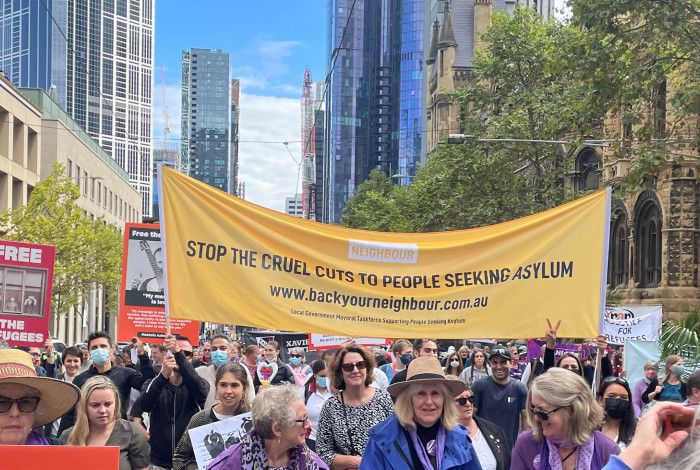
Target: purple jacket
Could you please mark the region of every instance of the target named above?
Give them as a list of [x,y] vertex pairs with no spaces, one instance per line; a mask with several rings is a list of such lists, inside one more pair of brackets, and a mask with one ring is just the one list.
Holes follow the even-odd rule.
[[[240,443],[226,449],[213,460],[209,464],[206,468],[209,470],[238,470],[242,468],[243,449],[243,445]],[[315,464],[322,470],[329,470],[328,466],[325,463],[316,453],[309,451],[313,458]],[[299,464],[299,469],[301,470],[305,469],[307,463],[304,459],[304,455],[303,452]]]
[[632,393],[632,403],[635,413],[636,417],[640,417],[641,412],[645,405],[642,400],[642,394],[647,390],[648,384],[644,379],[640,379],[634,386]]
[[[533,431],[530,429],[520,434],[512,451],[511,465],[510,470],[547,470],[548,453],[548,449],[544,441],[535,441],[533,435]],[[601,470],[607,463],[611,455],[617,455],[620,451],[619,447],[611,440],[599,431],[595,431],[593,436],[594,444],[593,458],[591,464],[591,470]],[[535,458],[542,455],[540,462],[536,466],[534,462]]]

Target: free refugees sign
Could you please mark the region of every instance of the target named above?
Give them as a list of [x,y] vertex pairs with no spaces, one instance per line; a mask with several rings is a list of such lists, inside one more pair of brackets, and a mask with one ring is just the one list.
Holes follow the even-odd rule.
[[562,318],[560,337],[595,337],[598,332],[605,298],[610,190],[599,191],[548,211],[493,226],[439,233],[385,233],[357,230],[299,219],[246,202],[163,166],[162,185],[161,226],[163,233],[166,310],[172,317],[284,330],[367,337],[503,338],[540,336],[546,318]]
[[43,347],[48,336],[55,258],[55,246],[0,240],[0,339],[12,346],[30,346]]

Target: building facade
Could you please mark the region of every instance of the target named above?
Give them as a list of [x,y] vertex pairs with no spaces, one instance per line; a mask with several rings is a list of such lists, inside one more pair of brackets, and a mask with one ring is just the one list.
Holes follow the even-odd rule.
[[166,165],[176,169],[180,169],[180,149],[163,148],[162,147],[154,149],[153,184],[153,200],[152,219],[159,219],[159,204],[158,167],[160,165]]
[[42,88],[48,91],[76,122],[87,131],[116,162],[128,172],[130,184],[142,195],[142,214],[151,214],[152,156],[152,140],[151,117],[152,112],[154,0],[20,0],[3,2],[0,19],[6,43],[2,44],[0,59],[4,69],[12,70],[9,76],[17,86]]
[[240,79],[231,79],[231,123],[230,134],[231,138],[230,147],[230,155],[229,188],[228,192],[234,195],[238,195],[239,191],[238,170],[239,172],[239,134],[240,112]]
[[303,218],[304,214],[303,212],[302,195],[297,193],[294,197],[285,197],[285,213],[296,217]]
[[[48,177],[56,161],[66,168],[67,177],[75,181],[80,189],[80,196],[75,202],[92,219],[101,218],[107,223],[116,227],[121,232],[126,222],[141,222],[142,201],[140,193],[131,185],[129,175],[102,149],[98,143],[83,130],[43,89],[23,89],[22,93],[41,113],[42,132],[40,150],[40,176],[42,180]],[[80,304],[71,309],[66,316],[54,316],[50,323],[50,334],[71,345],[85,340],[91,331],[105,330],[116,334],[117,312],[106,309],[108,295],[116,295],[116,292],[107,292],[101,286],[95,285]]]
[[19,90],[7,79],[0,74],[0,212],[9,209],[17,209],[26,204],[34,187],[39,183],[41,176],[41,142],[42,128],[41,111],[23,96]]
[[229,54],[218,49],[193,49],[183,51],[182,60],[182,165],[190,176],[226,192],[231,192],[231,171],[231,113],[232,105]]
[[397,0],[372,1],[364,0],[329,0],[327,13],[328,23],[327,39],[329,71],[326,96],[326,117],[324,151],[324,178],[323,221],[339,223],[346,202],[355,192],[358,185],[367,178],[372,168],[379,167],[389,175],[398,169],[399,116],[401,37],[401,2]]

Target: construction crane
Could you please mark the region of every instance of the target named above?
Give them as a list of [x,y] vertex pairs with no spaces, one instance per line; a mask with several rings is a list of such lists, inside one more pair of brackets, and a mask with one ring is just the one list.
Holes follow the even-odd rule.
[[305,68],[302,92],[302,127],[301,131],[302,149],[302,210],[304,218],[315,220],[315,212],[310,209],[315,207],[315,201],[311,201],[311,197],[315,197],[315,191],[311,191],[315,185],[315,143],[314,114],[312,92],[312,80],[309,68]]

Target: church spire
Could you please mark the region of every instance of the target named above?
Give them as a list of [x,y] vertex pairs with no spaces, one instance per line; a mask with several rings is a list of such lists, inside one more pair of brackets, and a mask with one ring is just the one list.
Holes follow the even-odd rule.
[[432,35],[431,44],[428,57],[426,61],[427,64],[431,64],[434,63],[437,57],[438,43],[439,30],[440,26],[437,16],[433,23],[433,28]]
[[438,48],[448,47],[457,45],[452,24],[451,9],[451,0],[445,0],[444,9],[444,16],[442,28],[439,39],[438,44]]

